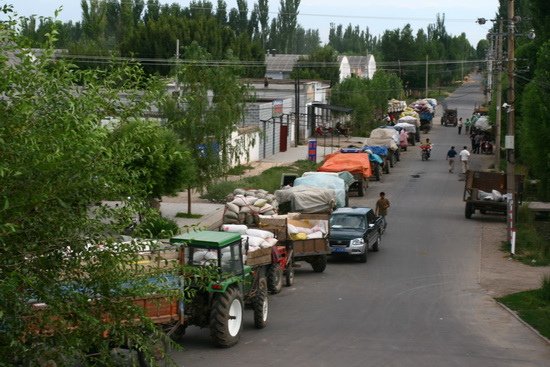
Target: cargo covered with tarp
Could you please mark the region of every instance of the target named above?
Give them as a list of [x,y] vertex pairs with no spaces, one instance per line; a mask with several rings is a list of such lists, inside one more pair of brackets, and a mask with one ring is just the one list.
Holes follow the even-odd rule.
[[379,145],[380,146],[384,146],[394,151],[398,149],[398,147],[396,143],[393,139],[389,138],[390,139],[370,138],[366,138],[364,142],[364,145],[373,146]]
[[372,130],[370,134],[370,138],[377,139],[393,139],[398,145],[399,141],[399,134],[396,129],[395,130],[392,126],[391,128],[377,128]]
[[372,173],[370,161],[368,153],[363,153],[359,152],[357,153],[334,153],[327,155],[322,165],[318,170],[321,172],[334,172],[347,171],[351,173],[351,174],[360,173],[366,178],[370,177]]
[[274,193],[277,200],[280,205],[289,203],[290,211],[306,213],[326,213],[332,211],[336,204],[336,194],[334,190],[302,185],[303,186],[296,186],[278,190]]
[[346,197],[347,187],[345,181],[336,175],[330,175],[322,174],[320,175],[309,175],[300,177],[295,180],[293,186],[296,187],[303,186],[307,186],[334,190],[336,198],[336,207],[346,207]]

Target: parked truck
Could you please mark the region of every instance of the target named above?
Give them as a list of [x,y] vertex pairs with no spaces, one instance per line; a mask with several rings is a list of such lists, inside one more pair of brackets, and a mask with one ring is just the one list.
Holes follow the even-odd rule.
[[457,113],[457,109],[447,109],[449,108],[445,109],[443,114],[441,118],[441,125],[448,126],[457,126],[458,122]]
[[[478,211],[482,214],[498,214],[505,215],[507,211],[507,201],[504,195],[507,191],[507,177],[505,173],[485,171],[478,171],[468,170],[466,173],[465,186],[463,196],[465,203],[465,216],[468,220]],[[517,199],[521,203],[522,197],[523,176],[515,175],[515,183]]]

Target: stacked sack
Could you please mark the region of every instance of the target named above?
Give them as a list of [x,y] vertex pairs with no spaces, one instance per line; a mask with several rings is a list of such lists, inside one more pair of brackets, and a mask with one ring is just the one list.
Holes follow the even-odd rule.
[[289,223],[288,226],[288,231],[290,236],[292,240],[320,239],[325,237],[327,232],[325,228],[319,224],[314,225],[310,228],[308,227],[296,226]]
[[251,190],[235,189],[233,193],[227,197],[227,201],[223,218],[223,222],[229,224],[243,224],[251,226],[258,225],[259,222],[258,215],[271,215],[276,214],[278,206],[275,196],[264,190]]
[[248,253],[256,251],[260,249],[270,248],[277,244],[277,240],[272,232],[264,230],[249,228],[245,225],[225,224],[221,226],[222,231],[229,232],[238,233],[241,235],[243,247],[243,253],[247,252],[246,251],[246,244],[248,244]]

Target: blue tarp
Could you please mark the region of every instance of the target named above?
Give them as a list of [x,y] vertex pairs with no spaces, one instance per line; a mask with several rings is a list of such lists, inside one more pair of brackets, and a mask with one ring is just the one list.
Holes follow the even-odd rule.
[[388,154],[388,147],[384,146],[364,146],[363,149],[363,151],[368,150],[372,151],[373,153],[378,155],[381,156],[387,156]]

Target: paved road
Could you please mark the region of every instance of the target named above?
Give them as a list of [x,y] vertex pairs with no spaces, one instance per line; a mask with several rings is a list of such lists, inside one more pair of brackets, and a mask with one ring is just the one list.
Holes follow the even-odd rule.
[[[253,329],[251,312],[247,312],[245,328],[240,344],[230,349],[212,349],[207,329],[190,328],[183,340],[184,351],[175,353],[176,360],[185,367],[208,366],[372,366],[499,366],[548,366],[550,362],[550,347],[494,302],[479,286],[479,221],[463,219],[462,183],[456,174],[448,173],[444,157],[450,145],[463,146],[469,142],[465,136],[458,136],[456,128],[442,127],[437,122],[429,135],[435,145],[430,162],[421,162],[418,147],[411,147],[390,175],[384,176],[384,183],[372,183],[367,198],[353,198],[352,204],[373,204],[379,191],[386,191],[392,204],[388,218],[389,224],[380,252],[370,254],[367,264],[344,260],[331,261],[323,274],[312,273],[307,264],[297,271],[295,286],[284,289],[281,294],[271,297],[270,324],[264,331]],[[470,83],[460,88],[449,101],[449,107],[456,106],[464,119],[470,115],[475,102],[481,99],[479,83]],[[485,158],[474,156],[473,165],[481,164]]]

